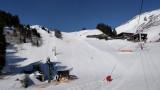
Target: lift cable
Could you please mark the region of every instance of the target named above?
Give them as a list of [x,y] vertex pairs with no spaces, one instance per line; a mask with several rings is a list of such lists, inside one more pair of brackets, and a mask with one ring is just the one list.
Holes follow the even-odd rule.
[[137,33],[139,33],[140,46],[142,50],[143,48],[141,41],[142,41],[141,36],[141,31],[143,31],[138,29],[139,27],[140,19],[142,11],[143,5],[143,0],[141,0],[140,11],[138,20],[138,24],[136,29]]
[[147,88],[147,90],[149,90],[149,86],[146,73],[145,70],[144,64],[142,56],[142,52],[140,50],[140,57],[143,70],[143,72],[146,84]]

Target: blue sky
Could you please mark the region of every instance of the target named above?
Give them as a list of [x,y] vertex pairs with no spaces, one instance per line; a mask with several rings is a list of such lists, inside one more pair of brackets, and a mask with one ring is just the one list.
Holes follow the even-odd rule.
[[[19,16],[20,18],[21,23],[25,24],[36,25],[41,25],[46,27],[52,30],[56,28],[66,32],[78,31],[85,27],[85,28],[90,29],[94,29],[98,23],[104,23],[111,26],[113,28],[114,28],[124,23],[139,13],[140,6],[141,0],[1,0],[0,3],[0,10],[3,10]],[[144,0],[144,4],[142,12],[144,12],[153,10],[160,9],[160,0]]]

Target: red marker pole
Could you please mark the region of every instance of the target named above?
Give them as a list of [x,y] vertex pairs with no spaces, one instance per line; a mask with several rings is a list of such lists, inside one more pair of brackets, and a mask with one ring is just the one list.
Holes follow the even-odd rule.
[[113,68],[111,73],[109,73],[111,74],[107,76],[106,79],[109,83],[110,82],[114,79],[111,79],[111,76],[113,72],[115,69],[116,65],[115,64],[114,68]]
[[110,74],[111,76],[116,67],[116,65],[115,65],[111,73]]

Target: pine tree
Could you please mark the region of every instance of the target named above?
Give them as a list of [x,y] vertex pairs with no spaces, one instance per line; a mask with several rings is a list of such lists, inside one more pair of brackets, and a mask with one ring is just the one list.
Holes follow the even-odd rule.
[[55,30],[55,36],[58,38],[62,39],[62,35],[60,30],[56,29]]
[[19,18],[18,15],[14,15],[16,16],[12,16],[12,25],[16,26],[20,24]]
[[23,37],[23,43],[26,43],[26,37]]
[[30,27],[31,26],[27,25],[25,31],[26,29],[26,37],[32,40],[32,35],[30,34],[32,34],[31,31]]
[[114,38],[117,34],[117,32],[115,28],[112,32],[113,32],[113,33]]
[[3,27],[4,26],[0,25],[0,73],[5,65],[6,60],[5,60],[6,46],[5,37],[3,33]]
[[13,32],[13,36],[16,37],[17,37],[17,32],[14,28]]
[[98,29],[104,33],[105,34],[112,37],[113,35],[112,28],[109,26],[103,23],[99,23],[96,27],[96,29]]
[[83,29],[82,27],[82,30],[86,30],[85,26]]
[[4,11],[1,11],[0,9],[0,24],[2,25],[3,24],[5,26],[13,26],[11,25],[16,26],[20,24],[20,23],[18,15],[13,15]]

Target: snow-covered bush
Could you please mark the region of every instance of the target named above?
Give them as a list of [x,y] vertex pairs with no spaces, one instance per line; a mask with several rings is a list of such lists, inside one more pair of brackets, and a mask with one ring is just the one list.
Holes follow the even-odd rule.
[[55,32],[55,36],[58,38],[62,39],[62,36],[61,31],[56,29]]

